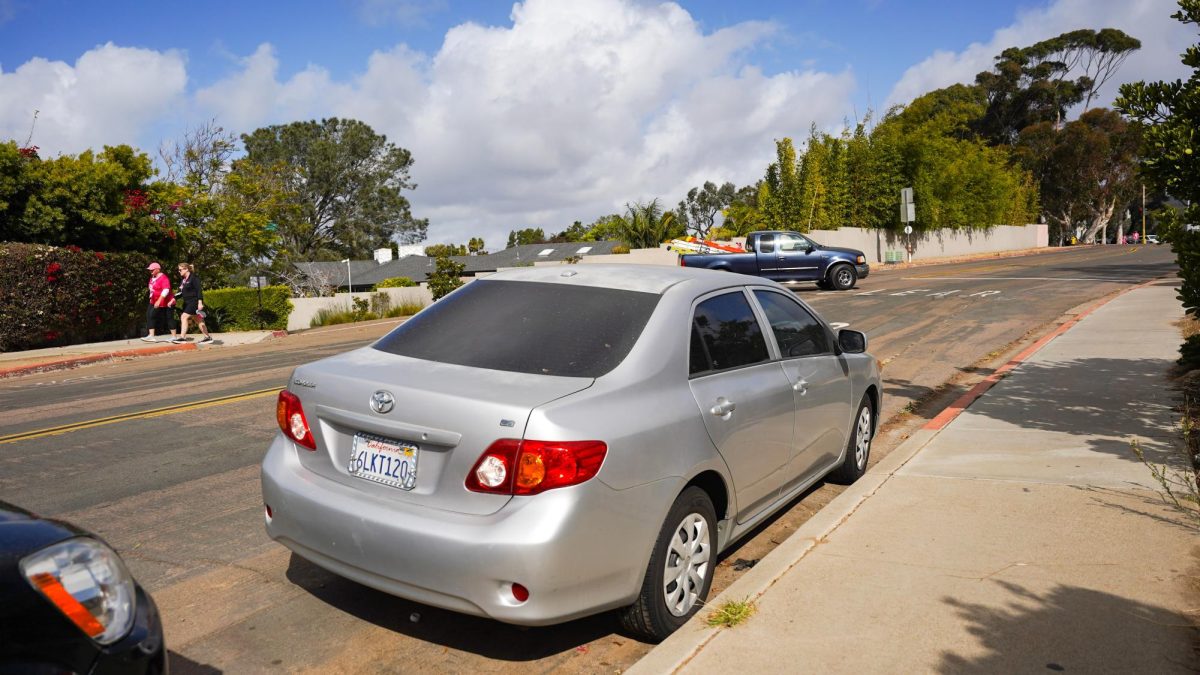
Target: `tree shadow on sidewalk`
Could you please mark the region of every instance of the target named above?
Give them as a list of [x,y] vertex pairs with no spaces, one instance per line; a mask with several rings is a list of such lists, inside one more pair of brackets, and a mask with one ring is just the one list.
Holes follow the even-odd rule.
[[[1049,363],[1024,362],[967,409],[967,415],[985,417],[1012,425],[1012,431],[1035,430],[1082,437],[1088,449],[1136,463],[1138,459],[1130,449],[1129,440],[1138,438],[1150,460],[1160,463],[1174,463],[1175,446],[1180,440],[1178,427],[1179,413],[1174,409],[1179,399],[1166,375],[1173,362],[1163,359],[1123,359],[1083,357]],[[968,416],[959,423],[966,429],[972,425]],[[999,434],[1005,431],[1003,426],[993,430]],[[1012,436],[1014,443],[1020,443],[1020,436]]]
[[979,639],[970,651],[984,650],[983,655],[963,655],[951,650],[943,651],[937,671],[943,673],[1065,672],[1112,672],[1195,673],[1200,667],[1197,646],[1200,634],[1192,620],[1175,611],[1091,589],[1059,585],[1042,595],[1011,582],[996,581],[1011,597],[1001,606],[968,603],[949,597],[942,600],[956,609],[968,632]]

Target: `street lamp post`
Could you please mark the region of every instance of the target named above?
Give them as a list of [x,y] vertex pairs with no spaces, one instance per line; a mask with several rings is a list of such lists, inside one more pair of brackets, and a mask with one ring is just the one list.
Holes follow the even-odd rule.
[[343,262],[347,264],[348,293],[351,300],[353,300],[352,281],[350,259],[348,258],[340,262]]

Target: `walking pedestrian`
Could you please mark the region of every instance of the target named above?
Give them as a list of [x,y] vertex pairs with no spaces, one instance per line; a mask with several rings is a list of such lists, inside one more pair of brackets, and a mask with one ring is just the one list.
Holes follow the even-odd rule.
[[153,262],[146,268],[151,274],[148,286],[149,290],[149,303],[147,314],[148,334],[140,340],[147,342],[158,342],[157,336],[164,336],[169,329],[174,337],[174,330],[172,326],[172,313],[171,308],[175,302],[171,292],[171,284],[169,279],[162,271],[158,262]]
[[171,341],[179,344],[186,340],[189,328],[189,320],[194,317],[198,327],[204,336],[199,343],[211,343],[213,340],[206,326],[204,319],[202,288],[199,278],[194,274],[193,265],[182,261],[177,268],[181,278],[181,283],[179,296],[182,301],[181,327],[179,336]]

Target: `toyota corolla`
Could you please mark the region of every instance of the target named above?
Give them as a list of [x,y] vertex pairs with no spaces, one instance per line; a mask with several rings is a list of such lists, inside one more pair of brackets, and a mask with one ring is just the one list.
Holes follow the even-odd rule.
[[544,626],[618,607],[627,631],[657,641],[681,626],[707,598],[718,554],[821,478],[851,483],[865,471],[882,395],[877,361],[866,353],[866,335],[849,329],[835,331],[794,294],[773,281],[707,270],[605,264],[516,269],[476,280],[440,300],[368,347],[299,367],[277,401],[279,432],[263,461],[262,482],[267,533],[303,558],[359,583],[418,602],[516,624]]

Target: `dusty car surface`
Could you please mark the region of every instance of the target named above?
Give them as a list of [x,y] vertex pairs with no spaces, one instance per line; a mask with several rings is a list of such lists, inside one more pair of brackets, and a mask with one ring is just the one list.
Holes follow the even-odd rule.
[[262,478],[267,533],[299,555],[347,578],[404,598],[515,624],[545,625],[619,607],[626,630],[653,640],[664,638],[694,614],[708,594],[718,553],[825,475],[850,483],[865,471],[881,395],[878,367],[860,331],[834,331],[795,295],[773,281],[706,270],[600,264],[512,270],[476,280],[430,306],[371,346],[299,367],[278,402],[279,433],[264,458]]

